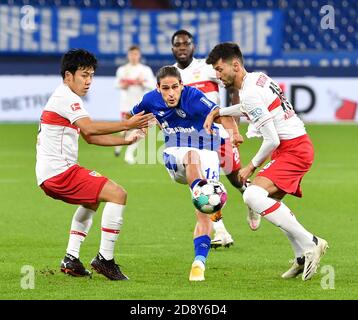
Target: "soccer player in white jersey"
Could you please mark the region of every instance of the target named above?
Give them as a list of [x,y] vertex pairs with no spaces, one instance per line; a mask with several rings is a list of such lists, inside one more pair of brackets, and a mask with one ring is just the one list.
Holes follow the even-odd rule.
[[206,61],[215,68],[217,76],[227,88],[232,87],[239,89],[240,104],[214,111],[207,117],[204,127],[207,132],[211,132],[211,124],[217,116],[246,116],[263,140],[261,147],[248,165],[240,170],[240,178],[244,183],[265,161],[271,155],[271,161],[261,168],[243,195],[244,202],[253,209],[284,232],[291,243],[295,256],[293,264],[289,270],[282,274],[282,278],[293,278],[302,272],[302,280],[309,280],[315,273],[321,258],[328,247],[327,241],[315,236],[304,228],[297,220],[289,208],[281,201],[287,193],[302,198],[302,193],[300,184],[303,177],[309,170],[313,162],[314,156],[314,149],[303,123],[296,115],[292,105],[285,97],[278,85],[264,73],[250,73],[245,70],[241,51],[238,45],[234,43],[229,42],[219,44],[211,51]]
[[[186,30],[178,30],[173,35],[171,39],[172,45],[172,52],[176,61],[175,66],[179,69],[182,79],[184,85],[193,86],[200,90],[212,101],[222,106],[225,99],[226,93],[221,82],[216,77],[215,70],[202,59],[198,59],[194,58],[194,52],[195,48],[192,34]],[[242,138],[233,119],[230,129],[231,139],[228,133],[219,125],[222,144],[219,154],[222,169],[231,184],[241,192],[244,192],[245,188],[238,178],[238,172],[241,167],[239,151],[236,145],[243,142]],[[221,214],[221,212],[213,216],[213,226],[215,233],[211,243],[212,247],[216,247],[223,246],[228,247],[234,243],[232,237],[225,227]],[[253,230],[257,230],[260,225],[260,220],[261,216],[249,210],[248,219],[249,226]]]
[[[116,74],[115,87],[120,89],[120,112],[121,119],[127,119],[130,117],[129,112],[133,106],[139,101],[146,92],[155,89],[156,85],[155,77],[150,67],[142,63],[141,62],[141,52],[138,46],[133,45],[128,50],[127,55],[128,63],[118,68]],[[128,164],[135,164],[136,162],[135,154],[139,141],[133,143],[126,148],[124,159]],[[115,146],[115,155],[119,157],[122,146]]]
[[90,88],[97,64],[96,58],[86,50],[80,49],[73,49],[64,54],[61,63],[61,74],[64,82],[52,94],[42,112],[37,141],[36,174],[38,184],[48,196],[72,204],[79,205],[72,220],[68,245],[65,256],[61,263],[61,271],[74,276],[89,276],[90,272],[86,270],[79,258],[81,244],[84,240],[92,224],[92,219],[101,202],[106,202],[102,215],[101,228],[101,240],[98,255],[90,262],[93,269],[112,280],[128,280],[114,260],[114,249],[123,221],[123,213],[126,203],[126,191],[119,185],[94,171],[81,167],[78,163],[78,143],[79,133],[90,144],[105,146],[111,146],[134,143],[138,137],[135,133],[126,139],[110,134],[136,128],[147,128],[149,120],[154,119],[151,114],[143,115],[143,113],[122,122],[104,122],[92,121],[85,109],[81,97],[86,95]]

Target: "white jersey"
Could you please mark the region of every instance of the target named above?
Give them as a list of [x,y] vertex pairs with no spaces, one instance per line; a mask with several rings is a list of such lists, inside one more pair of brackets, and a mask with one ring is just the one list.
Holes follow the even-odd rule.
[[[116,74],[115,86],[121,90],[120,101],[120,110],[123,112],[128,112],[140,101],[144,94],[156,88],[156,80],[154,75],[150,67],[140,63],[135,65],[128,63],[117,69]],[[129,83],[139,79],[145,80],[142,85],[136,84],[129,85],[127,89],[123,89],[119,86],[121,81],[128,81]]]
[[[225,99],[226,91],[222,85],[221,81],[216,77],[216,72],[212,65],[207,64],[204,59],[197,59],[193,58],[192,63],[184,69],[179,68],[177,63],[173,65],[178,68],[184,85],[191,86],[195,87],[204,93],[208,99],[212,101],[216,104],[222,107],[225,103]],[[228,134],[221,124],[216,124],[219,128],[220,136],[223,138],[227,138],[230,136]]]
[[244,78],[242,86],[239,92],[241,106],[240,110],[251,122],[248,132],[248,136],[260,136],[259,132],[261,127],[268,121],[272,119],[280,140],[288,140],[307,134],[303,123],[297,116],[291,104],[285,97],[278,84],[269,77],[263,73],[254,72],[252,73],[247,73]]
[[221,82],[216,77],[216,73],[212,66],[207,64],[204,59],[197,59],[193,58],[192,63],[184,69],[179,68],[177,63],[173,65],[176,66],[180,72],[182,79],[184,85],[190,86],[194,86],[205,94],[208,99],[214,102],[218,105],[220,105],[220,101],[219,86],[221,86]]
[[63,172],[78,162],[78,141],[80,129],[72,124],[77,120],[89,116],[87,112],[84,108],[82,99],[77,95],[67,86],[62,83],[51,96],[42,112],[39,129],[37,143],[36,170],[37,182],[39,186],[46,180]]

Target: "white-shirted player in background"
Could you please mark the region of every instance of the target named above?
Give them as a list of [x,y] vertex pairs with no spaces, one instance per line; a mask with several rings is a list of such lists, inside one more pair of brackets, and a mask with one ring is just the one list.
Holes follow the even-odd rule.
[[295,256],[293,264],[289,270],[282,274],[282,278],[292,278],[303,272],[302,280],[310,280],[316,271],[321,258],[328,247],[327,242],[307,231],[296,219],[292,212],[281,200],[287,193],[302,198],[302,193],[300,184],[305,173],[309,171],[314,159],[314,148],[303,123],[296,115],[292,105],[285,97],[282,91],[276,83],[265,74],[256,72],[250,73],[245,70],[241,51],[237,44],[228,42],[217,45],[210,53],[206,62],[213,65],[219,78],[227,88],[232,87],[239,89],[240,104],[215,111],[208,115],[204,128],[209,132],[213,121],[218,116],[246,116],[263,140],[261,147],[248,165],[240,170],[240,178],[244,183],[264,162],[271,154],[271,161],[262,168],[244,192],[243,197],[245,203],[269,221],[280,228],[287,236],[292,246]]
[[[118,68],[116,74],[115,87],[120,88],[120,113],[121,119],[127,119],[130,117],[129,112],[133,106],[142,98],[144,94],[156,88],[156,79],[150,67],[141,63],[141,52],[138,46],[133,45],[128,50],[127,55],[128,63]],[[124,160],[129,164],[136,164],[135,154],[139,141],[128,146],[125,153]],[[115,155],[119,157],[122,146],[115,146]]]
[[121,271],[113,257],[115,244],[119,234],[123,220],[123,213],[126,203],[126,191],[119,185],[94,171],[78,166],[78,143],[79,133],[90,144],[105,146],[112,146],[132,143],[136,141],[137,137],[135,133],[126,139],[110,134],[136,128],[147,128],[149,120],[154,119],[151,114],[146,115],[140,114],[121,122],[104,122],[92,121],[84,107],[81,97],[86,95],[90,87],[97,64],[96,58],[86,50],[76,49],[69,51],[62,57],[61,66],[61,74],[63,78],[63,83],[54,92],[49,99],[42,113],[38,135],[37,146],[36,176],[38,184],[48,196],[69,203],[79,205],[72,220],[68,245],[65,256],[61,263],[61,271],[74,276],[86,276],[91,275],[79,259],[80,247],[86,236],[92,224],[92,219],[101,202],[106,202],[102,215],[101,230],[101,239],[99,251],[95,258],[91,261],[91,266],[98,272],[112,280],[124,280],[128,279]]
[[[210,100],[223,107],[226,96],[226,91],[223,87],[222,83],[216,77],[215,70],[202,59],[198,59],[194,58],[194,52],[195,48],[192,34],[185,30],[177,30],[172,37],[172,52],[176,60],[175,66],[179,69],[182,79],[184,85],[193,86],[202,91]],[[238,172],[241,167],[239,151],[236,145],[242,142],[243,140],[237,128],[235,121],[233,119],[230,134],[219,124],[217,124],[220,128],[220,133],[223,143],[219,155],[222,168],[230,183],[241,192],[244,192],[245,188],[240,181],[238,177]],[[213,216],[213,226],[215,233],[214,237],[211,243],[213,247],[223,246],[228,247],[234,243],[231,234],[226,230],[220,211],[217,215]],[[251,229],[255,230],[259,229],[261,216],[248,209],[248,222]]]

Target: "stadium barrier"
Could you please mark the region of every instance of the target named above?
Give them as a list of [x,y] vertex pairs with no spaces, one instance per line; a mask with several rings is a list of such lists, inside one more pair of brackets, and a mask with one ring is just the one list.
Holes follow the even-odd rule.
[[[277,77],[275,78],[285,93],[287,98],[291,101],[300,117],[306,122],[332,122],[353,121],[358,122],[358,91],[350,89],[358,86],[358,78],[324,78],[308,77],[300,78]],[[0,87],[8,89],[0,91],[0,121],[38,121],[42,110],[52,92],[61,82],[60,76],[51,75],[47,76],[19,76],[1,75],[0,80]],[[115,76],[96,76],[88,95],[84,97],[86,109],[94,120],[117,120],[119,116],[120,91],[115,88]]]

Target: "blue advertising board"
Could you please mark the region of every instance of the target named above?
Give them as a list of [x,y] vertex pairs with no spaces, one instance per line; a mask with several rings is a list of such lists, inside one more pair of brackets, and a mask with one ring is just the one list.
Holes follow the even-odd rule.
[[80,47],[85,48],[100,57],[123,56],[131,45],[136,44],[140,46],[143,54],[147,56],[165,57],[171,55],[171,36],[177,29],[186,29],[194,35],[196,46],[196,55],[205,56],[217,43],[225,41],[233,41],[239,43],[246,58],[279,58],[282,48],[282,27],[283,19],[281,10],[231,10],[191,11],[185,10],[175,11],[157,11],[86,9],[66,7],[38,7],[26,6],[22,7],[2,5],[0,9],[0,54],[27,54],[42,55],[61,54],[74,47]]

